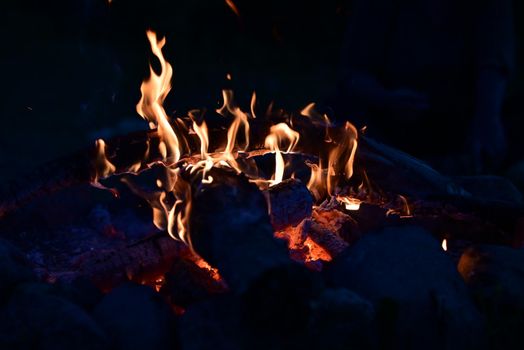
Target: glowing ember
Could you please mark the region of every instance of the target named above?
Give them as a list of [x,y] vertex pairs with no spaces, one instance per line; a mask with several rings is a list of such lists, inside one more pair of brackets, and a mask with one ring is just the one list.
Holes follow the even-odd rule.
[[98,179],[107,177],[113,174],[116,169],[114,165],[107,159],[106,154],[106,149],[105,151],[106,145],[103,139],[98,139],[95,144],[96,149],[95,166],[96,172],[95,177],[93,181],[94,183],[98,183]]
[[195,264],[201,268],[205,269],[209,271],[213,279],[217,281],[222,281],[222,278],[219,273],[217,269],[210,266],[205,260],[201,258],[197,258],[197,259],[195,262]]
[[304,244],[309,250],[309,252],[307,256],[306,262],[321,260],[327,262],[332,260],[332,258],[328,252],[308,237],[305,241]]

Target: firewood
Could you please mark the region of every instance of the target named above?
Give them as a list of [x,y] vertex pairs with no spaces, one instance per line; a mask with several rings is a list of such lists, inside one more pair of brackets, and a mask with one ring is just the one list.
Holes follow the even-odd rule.
[[227,289],[223,281],[215,279],[211,271],[203,267],[197,266],[193,260],[182,258],[176,258],[169,271],[165,275],[165,281],[160,289],[160,293],[166,296],[172,304],[183,307],[187,307],[189,305],[206,299],[213,295],[225,292]]
[[126,281],[131,280],[142,283],[153,280],[168,271],[176,257],[183,256],[188,253],[188,249],[182,242],[176,241],[166,234],[159,234],[147,239],[142,240],[129,245],[124,249],[119,249],[104,251],[95,251],[85,254],[78,263],[78,275],[87,278],[100,288],[104,290],[108,290]]
[[323,248],[333,257],[337,256],[346,249],[349,245],[339,236],[335,233],[328,229],[327,229],[317,222],[313,221],[309,233],[309,237],[316,243]]
[[312,211],[313,199],[308,189],[300,180],[292,179],[288,179],[274,186],[269,188],[266,192],[269,202],[271,223],[275,231],[280,230],[288,226],[296,226],[305,218],[311,216]]
[[242,292],[257,278],[266,271],[277,266],[289,263],[288,253],[286,247],[274,238],[265,198],[256,186],[248,181],[247,177],[222,169],[212,169],[209,174],[215,179],[212,183],[200,186],[195,186],[192,201],[192,213],[190,219],[191,240],[195,251],[212,266],[217,268],[233,292]]

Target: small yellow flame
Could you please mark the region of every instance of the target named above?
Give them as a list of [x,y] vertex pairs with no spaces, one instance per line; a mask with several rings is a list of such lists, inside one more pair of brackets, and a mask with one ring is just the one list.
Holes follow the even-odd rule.
[[314,118],[316,114],[315,109],[315,103],[309,103],[308,105],[301,110],[300,114],[302,115],[310,118]]
[[289,143],[287,149],[284,153],[292,152],[299,140],[299,133],[290,128],[286,123],[280,123],[279,124],[271,126],[270,133],[265,140],[265,147],[275,152],[275,172],[270,182],[270,186],[273,186],[281,182],[282,182],[285,168],[284,160],[280,148],[280,144],[283,140],[287,140]]
[[357,140],[358,134],[356,128],[351,123],[346,122],[345,127],[341,136],[334,148],[330,151],[328,161],[327,189],[330,196],[334,194],[338,182],[338,178],[340,175],[344,175],[345,179],[350,179],[353,174],[353,164],[358,144]]
[[326,191],[326,181],[322,167],[322,163],[319,158],[319,164],[305,163],[310,167],[311,171],[310,178],[307,185],[308,190],[311,192],[316,201],[319,201],[325,197]]
[[98,139],[95,143],[96,150],[95,165],[96,172],[95,177],[93,180],[94,183],[97,183],[99,178],[105,178],[111,175],[116,171],[116,167],[107,159],[106,152],[106,145],[103,139]]
[[351,211],[356,211],[360,209],[360,205],[362,201],[356,198],[351,197],[347,196],[337,196],[337,200],[345,205],[345,209]]
[[204,120],[200,126],[194,121],[193,122],[193,129],[198,136],[200,140],[201,145],[200,150],[200,154],[202,159],[205,159],[207,156],[209,142],[207,125]]
[[221,156],[215,159],[215,163],[226,164],[240,173],[241,171],[235,159],[235,153],[237,145],[237,136],[240,126],[243,126],[244,132],[244,138],[245,142],[241,149],[243,151],[247,150],[249,146],[249,132],[250,128],[247,114],[234,104],[233,92],[230,90],[223,90],[222,92],[224,103],[222,107],[215,111],[223,116],[232,115],[234,118],[227,132],[227,144]]
[[445,251],[447,251],[448,247],[447,249],[447,240],[445,239],[443,239],[442,244],[442,249]]
[[251,114],[252,118],[256,118],[255,110],[256,102],[256,92],[253,92],[250,104]]
[[398,196],[402,203],[402,212],[401,217],[408,218],[408,217],[412,217],[411,209],[407,199],[405,196],[399,195]]
[[314,103],[310,103],[305,107],[301,110],[300,114],[310,119],[310,120],[314,125],[321,126],[325,128],[325,141],[329,143],[332,142],[331,138],[329,134],[329,127],[331,126],[331,122],[329,118],[326,114],[322,114],[315,110],[316,104]]

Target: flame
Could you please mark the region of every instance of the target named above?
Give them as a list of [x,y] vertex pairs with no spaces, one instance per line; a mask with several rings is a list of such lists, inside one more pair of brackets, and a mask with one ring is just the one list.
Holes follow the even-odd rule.
[[337,196],[337,201],[344,204],[346,210],[355,211],[360,209],[360,205],[362,202],[360,199],[348,196]]
[[322,114],[315,110],[316,104],[314,103],[310,103],[305,107],[301,110],[300,114],[310,119],[313,124],[317,126],[321,126],[325,128],[325,142],[333,142],[329,134],[329,127],[331,126],[331,122],[329,118],[326,114]]
[[245,142],[241,150],[246,151],[249,146],[249,134],[250,128],[247,114],[234,104],[233,92],[230,90],[223,90],[222,92],[224,103],[222,107],[216,110],[216,112],[223,116],[230,114],[234,117],[233,121],[230,126],[227,133],[227,144],[221,156],[215,158],[215,163],[220,163],[231,167],[239,173],[242,172],[236,161],[235,153],[237,144],[237,134],[241,125],[244,129],[244,138]]
[[[157,179],[157,185],[162,191],[150,195],[138,189],[128,181],[126,181],[133,191],[147,200],[153,209],[153,223],[160,229],[166,229],[171,237],[182,240],[191,248],[191,243],[189,235],[189,216],[191,209],[191,186],[179,176],[180,169],[176,168],[176,164],[180,159],[181,151],[179,138],[171,125],[163,107],[163,103],[171,89],[171,80],[173,73],[172,67],[164,58],[162,50],[166,42],[165,38],[159,41],[155,33],[147,30],[147,36],[153,53],[160,62],[160,74],[155,73],[150,63],[150,77],[143,82],[140,89],[142,94],[136,108],[139,115],[149,122],[151,128],[157,128],[160,141],[158,146],[165,165],[165,180]],[[207,134],[207,126],[204,121],[200,126],[194,122],[192,127],[201,140],[201,156],[203,160],[208,157],[207,150],[209,142]],[[183,126],[183,121],[177,120],[177,125]]]
[[316,201],[319,201],[325,197],[326,193],[326,181],[324,173],[322,166],[321,160],[319,158],[319,164],[306,163],[311,169],[311,173],[310,178],[307,185],[308,190],[311,192]]
[[[250,118],[256,118],[255,111],[257,97],[254,91],[251,97],[250,110],[245,112],[235,104],[232,90],[222,90],[223,105],[215,111],[230,122],[226,132],[227,137],[217,150],[210,150],[210,135],[206,121],[197,121],[193,111],[188,112],[187,117],[170,120],[164,108],[163,104],[171,89],[172,67],[164,58],[162,50],[166,42],[165,38],[158,40],[155,32],[147,31],[147,36],[153,53],[160,65],[159,74],[149,65],[150,75],[141,85],[141,97],[136,107],[138,114],[147,121],[152,129],[156,129],[159,140],[158,146],[161,162],[153,151],[153,160],[147,161],[150,153],[149,144],[144,159],[130,166],[128,170],[135,173],[155,162],[162,163],[166,172],[156,179],[154,192],[142,190],[125,179],[132,191],[148,201],[153,211],[153,222],[160,229],[166,230],[171,237],[184,242],[192,249],[189,221],[192,207],[192,180],[202,175],[200,186],[214,181],[208,174],[213,167],[228,167],[253,177],[256,171],[248,172],[252,163],[246,161],[253,153],[264,154],[271,152],[275,154],[275,170],[270,180],[250,177],[250,181],[263,183],[264,188],[283,182],[286,165],[282,154],[294,152],[301,135],[289,125],[291,117],[280,110],[274,112],[283,122],[271,126],[264,140],[264,149],[250,148]],[[332,130],[329,117],[315,110],[315,104],[311,103],[300,112],[321,130],[325,128],[325,149],[320,152],[318,164],[307,163],[312,172],[307,186],[317,201],[330,197],[336,205],[335,199],[344,204],[347,210],[359,210],[360,200],[349,195],[342,195],[338,188],[343,179],[348,180],[353,176],[353,165],[358,143],[358,132],[352,124],[347,122],[341,131]],[[294,233],[287,234],[297,250],[303,250],[307,253],[308,261],[331,260],[330,254],[307,236],[307,229],[304,225]],[[98,140],[96,144],[97,151],[95,183],[98,178],[112,175],[117,169],[106,157],[104,140]],[[232,1],[225,1],[238,15],[238,10]],[[271,117],[273,106],[272,102],[267,113]],[[188,172],[198,174],[187,179]],[[406,201],[406,213],[410,214]],[[195,144],[199,140],[198,151]],[[229,73],[226,79],[232,79]],[[208,264],[205,268],[212,269]]]
[[154,281],[154,287],[157,292],[160,292],[160,290],[162,287],[165,281],[165,280],[164,276],[158,276]]
[[300,114],[304,116],[306,116],[310,118],[313,118],[315,114],[315,106],[316,104],[312,102],[313,103],[310,103],[305,107],[301,110]]
[[273,186],[281,182],[282,182],[285,168],[284,160],[280,148],[280,143],[284,140],[288,140],[289,144],[287,149],[284,153],[292,152],[299,140],[299,133],[290,128],[286,123],[280,123],[279,124],[271,126],[269,135],[265,138],[265,147],[275,152],[275,172],[270,182],[270,186]]
[[358,143],[357,141],[358,133],[355,127],[351,123],[346,122],[342,135],[334,148],[329,152],[328,165],[327,188],[329,194],[333,195],[338,184],[338,177],[343,175],[347,181],[349,179],[353,176],[353,165]]
[[442,246],[441,244],[443,250],[446,251],[448,250],[447,245],[447,240],[445,239],[443,239],[442,244]]
[[195,261],[195,264],[201,268],[204,269],[208,270],[211,275],[213,279],[220,282],[223,281],[221,276],[220,275],[218,270],[210,265],[203,259],[199,257],[197,257]]
[[116,167],[107,159],[106,152],[106,145],[103,139],[99,139],[95,142],[96,152],[96,156],[94,161],[95,165],[96,174],[93,180],[94,183],[98,183],[98,179],[103,178],[110,176],[115,173]]
[[231,0],[225,0],[225,2],[228,6],[235,14],[236,16],[240,17],[240,13],[237,7],[233,1]]
[[162,105],[171,88],[171,80],[173,73],[172,67],[165,59],[162,53],[162,49],[166,42],[165,38],[159,41],[155,33],[151,31],[147,31],[147,35],[153,54],[159,59],[161,70],[160,74],[155,73],[150,63],[150,77],[143,82],[141,86],[141,98],[136,107],[138,114],[142,116],[145,120],[149,121],[152,129],[156,127],[161,141],[159,145],[159,150],[164,159],[172,163],[176,163],[180,158],[181,151],[179,145],[179,139],[170,124],[166,113]]
[[398,195],[402,203],[402,213],[401,217],[403,218],[407,218],[412,217],[411,209],[406,198],[407,197],[401,196],[403,195]]
[[194,120],[193,123],[193,129],[198,136],[200,140],[201,145],[200,150],[200,155],[202,159],[206,158],[208,155],[208,149],[209,141],[207,123],[206,125],[205,121],[199,126]]
[[256,118],[255,110],[256,100],[256,92],[253,92],[250,104],[251,116],[254,118]]

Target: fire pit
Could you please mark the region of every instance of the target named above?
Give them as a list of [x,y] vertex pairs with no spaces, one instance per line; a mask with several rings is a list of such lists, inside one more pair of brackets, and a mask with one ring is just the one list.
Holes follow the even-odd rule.
[[339,125],[311,104],[294,114],[270,108],[261,113],[254,93],[248,109],[236,104],[232,90],[223,90],[223,105],[215,111],[193,110],[176,117],[169,116],[162,105],[171,88],[172,68],[161,52],[166,42],[150,30],[147,34],[155,60],[149,77],[143,82],[137,112],[150,123],[150,130],[94,142],[94,147],[47,164],[3,187],[0,205],[1,294],[0,343],[4,348],[181,348],[185,349],[322,348],[397,348],[406,349],[477,348],[485,346],[522,344],[517,327],[523,325],[524,212],[519,192],[505,179],[485,176],[453,178],[442,175],[419,160],[369,138],[349,122]]

